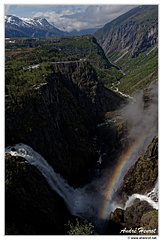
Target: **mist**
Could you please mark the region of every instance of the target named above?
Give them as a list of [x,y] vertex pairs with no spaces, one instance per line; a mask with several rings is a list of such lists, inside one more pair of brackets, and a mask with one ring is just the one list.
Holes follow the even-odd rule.
[[[114,211],[118,207],[122,205],[122,199],[117,199],[116,191],[117,191],[123,183],[123,180],[125,175],[131,166],[133,166],[140,156],[144,155],[146,151],[154,136],[158,135],[158,84],[153,84],[143,91],[140,91],[133,95],[133,99],[129,99],[129,102],[119,110],[118,114],[122,116],[123,121],[127,123],[127,136],[125,136],[126,142],[124,148],[119,153],[119,157],[115,157],[114,162],[114,166],[109,166],[105,169],[102,170],[102,175],[101,179],[95,181],[98,187],[100,185],[101,204],[101,210],[104,202],[108,202],[108,207],[106,217],[109,217],[110,213]],[[121,160],[126,155],[127,155],[125,163],[123,167],[117,176],[116,180],[112,187],[109,183],[116,168]],[[107,196],[110,186],[112,189],[112,195]],[[131,152],[130,151],[130,147],[134,146]],[[108,161],[111,156],[108,156]],[[126,199],[124,199],[125,204]]]
[[[144,147],[146,148],[148,143],[152,140],[151,137],[153,137],[158,134],[158,86],[155,82],[155,84],[151,84],[148,88],[133,95],[134,101],[130,101],[129,103],[120,110],[121,115],[128,125],[128,138],[129,142],[132,141],[139,140],[141,137],[146,136],[145,146]],[[143,151],[143,147],[142,145],[142,149]],[[143,153],[142,151],[141,154]]]

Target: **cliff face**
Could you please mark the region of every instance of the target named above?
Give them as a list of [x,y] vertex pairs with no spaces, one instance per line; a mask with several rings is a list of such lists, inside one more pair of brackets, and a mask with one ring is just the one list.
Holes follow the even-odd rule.
[[121,187],[118,192],[119,195],[123,194],[127,194],[129,196],[133,194],[134,193],[144,194],[152,189],[152,188],[157,180],[158,174],[158,137],[155,137],[151,143],[148,147],[146,153],[141,157],[138,160],[129,170],[125,176],[123,185]]
[[51,190],[45,179],[39,171],[35,167],[28,164],[23,158],[19,157],[14,157],[9,154],[6,154],[5,159],[5,201],[5,235],[31,235],[39,234],[43,235],[66,234],[67,230],[65,225],[72,217],[65,205],[63,199],[58,196],[55,192]]
[[[103,48],[105,52],[105,54],[109,55],[115,51],[117,51],[117,60],[120,55],[126,54],[129,52],[130,57],[135,57],[146,50],[151,46],[158,42],[158,14],[157,16],[158,7],[155,5],[147,6],[143,5],[133,9],[107,24],[102,29],[98,31],[94,34],[97,39],[99,43]],[[118,53],[120,50],[121,54]]]
[[102,47],[109,60],[113,64],[119,68],[123,74],[121,77],[118,87],[119,91],[130,94],[147,87],[152,81],[157,81],[158,77],[158,5],[144,5],[135,8],[122,15],[111,22],[107,24],[101,29],[94,34],[98,42]]
[[73,62],[54,63],[52,67],[53,73],[47,78],[47,82],[41,84],[37,84],[31,87],[36,93],[36,94],[26,97],[21,105],[16,105],[11,108],[10,106],[6,106],[6,113],[5,117],[6,129],[6,146],[21,142],[31,146],[34,150],[38,152],[53,166],[55,170],[59,172],[73,184],[77,184],[79,177],[86,173],[91,165],[97,160],[97,156],[91,140],[90,131],[93,126],[97,123],[99,116],[101,112],[113,110],[120,106],[121,98],[106,90],[98,80],[95,72],[91,65],[85,61],[71,61]]
[[[151,143],[147,149],[146,153],[141,157],[138,160],[129,170],[125,176],[123,184],[117,192],[117,196],[120,200],[123,196],[127,201],[127,196],[130,196],[135,193],[144,194],[151,191],[157,180],[158,174],[158,137],[156,136]],[[111,213],[109,221],[116,226],[118,226],[119,232],[120,234],[120,229],[124,229],[126,227],[127,229],[136,228],[136,233],[131,232],[131,234],[158,234],[158,211],[154,209],[150,206],[148,202],[144,201],[140,201],[139,199],[135,199],[132,206],[127,207],[126,210],[121,209],[117,208],[114,212]],[[139,228],[145,229],[146,232],[139,232],[138,229]],[[154,230],[154,233],[149,231]]]

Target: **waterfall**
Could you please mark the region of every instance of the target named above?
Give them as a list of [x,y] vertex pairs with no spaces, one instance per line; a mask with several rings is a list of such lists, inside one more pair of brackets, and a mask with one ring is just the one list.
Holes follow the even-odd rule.
[[66,204],[71,212],[73,212],[72,205],[74,193],[74,189],[67,184],[66,182],[59,174],[55,173],[53,169],[41,155],[36,152],[30,147],[24,144],[18,144],[13,147],[7,147],[5,150],[5,152],[7,152],[11,154],[13,156],[19,156],[25,158],[30,164],[35,166],[43,175],[47,181],[51,188],[53,190],[56,192],[65,200]]
[[[68,208],[72,215],[77,216],[81,218],[94,220],[98,218],[101,205],[101,200],[102,202],[103,197],[100,193],[102,187],[101,182],[102,183],[100,179],[95,180],[91,183],[83,187],[74,189],[73,187],[69,185],[65,179],[59,174],[54,171],[54,170],[42,156],[35,151],[30,147],[24,144],[20,143],[13,146],[10,146],[5,149],[5,153],[9,153],[13,156],[19,156],[24,158],[29,164],[33,165],[42,173],[52,190],[58,193],[63,199]],[[148,202],[153,208],[158,209],[157,197],[158,189],[158,184],[157,182],[153,190],[145,195],[138,194],[134,194],[130,196],[126,202],[124,207],[117,205],[115,201],[112,204],[112,210],[118,207],[124,209],[132,205],[135,199],[138,198],[142,201],[144,200]]]
[[149,206],[150,204],[153,208],[158,210],[158,203],[154,201],[149,197],[145,195],[137,194],[133,194],[133,196],[132,194],[126,202],[125,205],[124,210],[126,210],[126,208],[131,206],[132,205],[133,205],[135,199],[140,199],[140,201],[145,201],[149,203]]
[[115,198],[115,200],[111,202],[109,210],[107,216],[109,216],[111,212],[113,212],[118,208],[125,210],[129,207],[133,205],[135,200],[138,199],[141,201],[145,201],[149,203],[149,205],[153,207],[154,209],[158,210],[158,181],[157,181],[153,189],[149,192],[143,195],[144,194],[135,193],[128,197],[127,201],[124,203],[126,204],[118,203]]
[[53,190],[59,194],[64,200],[68,208],[72,215],[78,216],[82,218],[94,218],[98,215],[97,211],[98,207],[97,208],[98,202],[98,198],[99,196],[96,190],[92,191],[92,185],[87,185],[81,188],[77,188],[75,189],[69,185],[66,181],[60,174],[56,173],[53,169],[44,158],[30,147],[24,144],[20,143],[13,146],[10,146],[5,149],[5,153],[9,153],[13,156],[18,156],[22,157],[27,160],[28,163],[35,166],[43,175],[51,188]]
[[128,200],[127,200],[123,209],[126,210],[126,208],[132,206],[135,200],[135,199],[139,199],[141,201],[145,201],[149,203],[153,208],[158,210],[158,181],[157,181],[154,188],[148,193],[147,193],[144,195],[136,193],[131,195],[132,196],[129,196]]
[[157,181],[154,188],[153,187],[152,191],[146,194],[148,198],[149,197],[151,197],[149,198],[156,202],[158,202],[158,181]]

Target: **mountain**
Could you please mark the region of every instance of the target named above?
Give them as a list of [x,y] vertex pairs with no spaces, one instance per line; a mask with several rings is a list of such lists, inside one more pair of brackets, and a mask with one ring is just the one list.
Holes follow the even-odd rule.
[[62,31],[55,27],[54,26],[53,24],[49,23],[47,19],[43,18],[35,17],[36,18],[19,17],[11,15],[7,15],[6,17],[5,15],[5,36],[6,38],[19,37],[50,37],[69,36],[79,36],[89,34],[93,34],[96,30],[97,32],[98,28],[85,29],[78,31],[74,30],[70,32],[66,32]]
[[[111,234],[122,235],[125,228],[135,230],[142,227],[148,235],[152,229],[156,235],[158,231],[158,201],[157,197],[158,153],[157,123],[158,119],[157,60],[157,26],[153,25],[157,22],[157,6],[143,6],[134,9],[114,22],[104,37],[105,31],[95,37],[90,35],[71,37],[30,38],[5,39],[5,152],[5,230],[7,235],[38,234],[58,234],[63,235],[74,229],[78,233],[81,226],[89,221],[89,225],[94,225],[97,234]],[[39,19],[27,20],[25,25],[39,28],[40,24],[49,26],[47,22]],[[14,26],[24,24],[24,20],[15,18]],[[124,93],[122,89],[132,93],[137,90],[142,90],[133,96]],[[7,20],[12,27],[12,17]],[[76,217],[78,217],[76,226],[74,225]],[[112,40],[107,38],[111,33]],[[137,28],[132,28],[136,23]],[[106,41],[110,41],[108,47]],[[110,46],[112,52],[108,52]],[[118,46],[114,47],[118,41]],[[104,51],[101,47],[103,43]],[[82,230],[81,234],[86,234]]]
[[50,37],[63,36],[66,34],[63,32],[56,28],[52,25],[44,18],[21,18],[14,16],[10,15],[6,15],[8,16],[5,16],[5,36],[6,38],[17,37]]
[[[103,48],[105,52],[108,56],[115,51],[121,51],[125,49],[128,52],[130,52],[130,57],[135,57],[148,48],[158,42],[158,5],[150,5],[146,6],[144,5],[133,9],[128,12],[124,14],[107,24],[101,29],[94,34],[100,44]],[[118,59],[120,53],[118,53],[116,59]]]
[[94,35],[99,43],[102,47],[109,60],[123,71],[123,79],[119,85],[119,89],[126,92],[131,93],[146,86],[150,82],[158,78],[158,70],[157,66],[158,54],[158,5],[144,5],[133,9],[124,14],[107,24],[101,29],[97,31]]

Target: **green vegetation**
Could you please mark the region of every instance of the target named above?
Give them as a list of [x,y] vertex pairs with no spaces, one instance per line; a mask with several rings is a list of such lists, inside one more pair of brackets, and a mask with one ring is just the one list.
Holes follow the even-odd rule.
[[[15,63],[13,60],[13,64],[11,69],[8,68],[6,71],[6,81],[5,86],[6,102],[7,106],[12,106],[16,104],[17,105],[21,106],[23,101],[27,98],[32,97],[38,97],[39,95],[39,91],[37,91],[37,83],[39,87],[40,86],[46,84],[49,77],[53,75],[52,67],[50,63],[41,63],[38,68],[24,69],[19,69],[18,65],[14,65]],[[53,77],[54,79],[54,74]]]
[[112,67],[108,69],[96,69],[97,75],[99,80],[102,81],[102,82],[106,88],[110,88],[113,82],[114,83],[115,83],[123,77],[123,75],[119,70],[114,67]]
[[79,222],[79,221],[76,217],[76,223],[75,225],[69,221],[68,224],[65,224],[69,226],[70,230],[68,232],[69,235],[97,235],[94,230],[94,226],[92,225],[93,224],[85,220],[83,222]]
[[102,49],[98,44],[93,36],[89,35],[85,35],[87,36],[77,37],[65,37],[60,39],[55,45],[56,46],[63,52],[72,55],[74,55],[80,58],[89,59],[92,65],[97,68],[103,68],[105,69],[111,67],[111,65],[105,55]]
[[[72,57],[64,53],[60,52],[53,46],[51,44],[40,39],[38,42],[34,39],[19,39],[13,44],[6,43],[6,52],[5,75],[5,87],[6,103],[6,107],[11,107],[15,105],[22,106],[22,102],[29,97],[39,97],[39,86],[47,84],[48,80],[57,78],[57,75],[54,73],[52,61],[63,61],[68,60]],[[13,49],[8,48],[12,46]]]
[[[122,69],[125,74],[126,75],[122,77],[120,85],[118,86],[120,91],[125,92],[130,94],[136,91],[137,90],[142,89],[148,85],[148,84],[157,79],[158,79],[158,52],[157,45],[151,47],[147,50],[135,58],[129,58],[129,53],[125,55],[116,62],[117,65]],[[111,56],[107,56],[112,59],[113,58],[113,54],[109,55]]]
[[[110,87],[112,82],[113,82],[120,78],[121,76],[120,72],[114,67],[110,68],[111,65],[107,59],[102,49],[96,42],[95,38],[89,35],[88,36],[76,37],[50,38],[43,39],[39,38],[27,39],[15,39],[15,43],[10,43],[6,40],[6,46],[5,79],[5,86],[6,104],[6,108],[11,107],[18,105],[22,108],[22,103],[26,98],[31,97],[39,97],[39,86],[47,84],[49,79],[56,79],[58,74],[54,72],[53,62],[78,61],[87,61],[87,66],[93,65],[100,81],[102,81],[106,87]],[[86,76],[84,71],[82,76],[81,74],[81,79]],[[86,86],[88,83],[86,81]],[[89,85],[91,85],[90,81]]]

